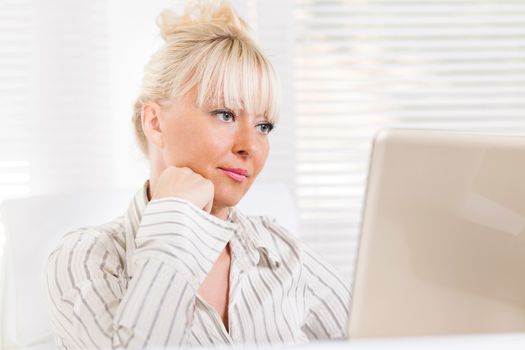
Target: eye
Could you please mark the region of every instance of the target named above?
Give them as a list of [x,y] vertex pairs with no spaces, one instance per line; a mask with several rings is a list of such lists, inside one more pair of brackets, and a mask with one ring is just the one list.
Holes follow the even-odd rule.
[[260,123],[262,124],[258,124],[257,127],[260,127],[261,132],[266,135],[270,133],[273,130],[274,126],[272,123]]
[[223,121],[228,122],[231,120],[235,120],[235,116],[234,116],[233,112],[226,110],[217,110],[213,112],[213,114]]

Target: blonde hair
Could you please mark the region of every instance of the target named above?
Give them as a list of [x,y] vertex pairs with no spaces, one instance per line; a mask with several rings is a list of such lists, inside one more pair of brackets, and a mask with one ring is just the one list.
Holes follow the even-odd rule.
[[244,20],[238,16],[232,7],[226,2],[217,0],[201,1],[189,1],[183,14],[179,15],[170,9],[163,10],[156,21],[165,43],[150,59],[145,68],[141,92],[134,104],[133,121],[136,136],[141,150],[147,155],[147,141],[142,128],[142,114],[144,103],[151,101],[159,101],[185,95],[196,87],[196,104],[199,108],[206,102],[222,103],[233,110],[244,110],[262,115],[272,123],[276,123],[278,119],[279,87],[277,76],[271,63],[263,54],[250,36],[249,29]]

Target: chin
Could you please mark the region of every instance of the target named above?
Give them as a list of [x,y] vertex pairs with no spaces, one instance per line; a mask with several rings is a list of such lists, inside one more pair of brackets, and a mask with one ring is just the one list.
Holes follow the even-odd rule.
[[222,191],[218,193],[215,193],[214,202],[214,206],[223,207],[234,207],[243,198],[244,194],[245,193],[231,193],[234,191],[227,191],[227,193],[220,193],[224,191]]
[[233,198],[229,197],[231,198],[220,198],[214,199],[213,205],[216,207],[222,208],[225,207],[234,207],[239,201],[240,203],[241,198]]

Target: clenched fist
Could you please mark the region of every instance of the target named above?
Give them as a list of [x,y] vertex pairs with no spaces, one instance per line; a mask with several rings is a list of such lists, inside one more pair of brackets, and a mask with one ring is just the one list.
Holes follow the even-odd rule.
[[181,167],[169,166],[160,174],[153,194],[151,199],[157,199],[169,197],[175,197],[187,200],[209,213],[211,212],[214,195],[214,186],[212,182],[194,171],[190,168],[186,167]]

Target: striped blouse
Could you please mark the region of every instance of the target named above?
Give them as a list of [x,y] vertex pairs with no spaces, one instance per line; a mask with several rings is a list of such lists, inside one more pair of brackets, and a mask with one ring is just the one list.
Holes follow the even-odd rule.
[[[232,208],[227,222],[205,212],[188,201],[174,197],[147,201],[147,181],[133,198],[126,213],[113,221],[96,227],[85,227],[66,234],[59,245],[50,255],[47,268],[47,282],[50,313],[57,346],[62,349],[79,348],[133,348],[179,346],[205,346],[227,344],[242,344],[299,343],[314,339],[330,339],[346,337],[350,294],[348,285],[338,272],[268,216],[247,216]],[[228,310],[228,328],[225,327],[217,311],[198,295],[198,288],[229,241],[232,253]]]

